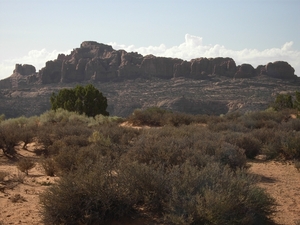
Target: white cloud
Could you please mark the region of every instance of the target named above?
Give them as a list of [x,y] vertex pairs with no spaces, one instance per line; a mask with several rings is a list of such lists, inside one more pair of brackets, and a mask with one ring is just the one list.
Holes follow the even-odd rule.
[[[244,63],[252,64],[255,67],[259,65],[264,65],[269,62],[280,61],[287,61],[295,70],[295,74],[300,75],[300,51],[293,49],[293,43],[292,41],[284,43],[281,47],[276,47],[260,51],[256,49],[243,49],[238,51],[229,49],[222,45],[217,44],[213,45],[203,45],[203,38],[187,34],[185,36],[184,42],[178,45],[167,48],[166,45],[162,44],[158,46],[138,47],[131,45],[128,46],[115,43],[109,43],[115,50],[123,49],[129,52],[137,52],[143,55],[152,54],[156,56],[179,58],[186,60],[190,60],[194,58],[207,57],[230,57],[234,59],[237,65]],[[23,57],[7,60],[0,62],[0,80],[11,75],[16,64],[30,64],[35,66],[37,70],[41,69],[47,61],[55,59],[59,53],[69,54],[71,50],[60,52],[56,50],[48,51],[45,49],[40,50],[33,50]]]
[[35,66],[35,67],[37,71],[44,67],[47,61],[56,59],[58,55],[59,54],[63,53],[64,54],[70,54],[71,50],[66,51],[62,52],[55,50],[51,52],[46,50],[47,49],[43,49],[39,50],[32,50],[28,52],[28,54],[22,57],[18,58],[5,60],[1,62],[0,63],[0,79],[3,79],[8,77],[12,74],[15,67],[15,64],[29,64]]

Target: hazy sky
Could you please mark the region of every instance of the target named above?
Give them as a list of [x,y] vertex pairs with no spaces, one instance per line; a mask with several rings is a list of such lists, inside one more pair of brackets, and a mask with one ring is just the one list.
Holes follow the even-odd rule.
[[255,66],[281,60],[289,62],[300,77],[300,0],[148,0],[40,0],[0,0],[0,79],[10,76],[16,63],[21,64],[32,64],[38,70],[44,67],[46,61],[56,58],[58,53],[70,53],[71,50],[80,46],[81,42],[89,40],[111,45],[116,49],[124,49],[128,51],[136,51],[144,55],[151,54],[159,56],[177,57],[188,60],[201,57],[232,57],[237,64],[249,63]]

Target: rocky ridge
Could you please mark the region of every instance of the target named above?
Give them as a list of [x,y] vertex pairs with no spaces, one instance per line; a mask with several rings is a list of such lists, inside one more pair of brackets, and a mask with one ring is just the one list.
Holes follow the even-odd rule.
[[0,114],[5,114],[7,118],[22,116],[29,116],[38,115],[50,109],[50,96],[53,92],[57,92],[62,88],[71,88],[78,84],[84,85],[90,83],[97,87],[108,99],[108,110],[111,115],[125,117],[131,114],[135,109],[156,106],[176,111],[197,114],[210,114],[219,115],[238,110],[242,112],[266,109],[278,93],[283,93],[299,91],[300,79],[294,74],[294,70],[287,62],[279,61],[259,66],[255,68],[249,64],[236,65],[235,61],[230,58],[199,58],[188,61],[180,59],[161,57],[150,55],[145,56],[132,52],[128,53],[123,50],[114,50],[111,46],[89,41],[81,44],[80,48],[76,48],[68,55],[59,54],[56,60],[46,62],[46,66],[37,72],[34,66],[17,64],[13,73],[10,77],[0,81]]
[[123,80],[141,78],[150,78],[154,77],[164,79],[168,79],[181,77],[206,80],[204,79],[208,79],[208,75],[218,75],[230,78],[249,78],[264,75],[275,78],[286,79],[296,79],[295,71],[293,67],[286,62],[281,61],[271,62],[266,65],[261,65],[256,68],[249,64],[236,65],[235,61],[231,58],[198,58],[187,61],[175,58],[159,57],[151,55],[143,56],[135,52],[127,52],[123,50],[114,50],[111,46],[91,41],[84,41],[79,48],[74,49],[69,55],[59,54],[57,59],[46,62],[46,66],[37,72],[34,66],[17,64],[11,76],[5,79],[0,81],[0,88],[14,88],[25,87],[29,84],[43,84],[66,83],[89,81],[98,82],[118,81]]

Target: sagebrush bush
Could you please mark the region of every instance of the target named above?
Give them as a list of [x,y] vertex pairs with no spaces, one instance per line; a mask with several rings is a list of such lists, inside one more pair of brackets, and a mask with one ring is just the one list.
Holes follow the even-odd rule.
[[173,175],[171,181],[172,192],[166,205],[165,212],[166,219],[174,224],[263,224],[268,221],[268,217],[273,211],[274,200],[261,189],[254,186],[255,182],[254,178],[246,174],[244,170],[239,170],[234,173],[226,167],[220,166],[220,164],[213,163],[200,170],[188,164],[183,164]]
[[26,173],[24,174],[28,175],[29,170],[35,167],[36,163],[34,162],[35,161],[29,158],[23,158],[21,159],[17,162],[17,167],[20,171]]
[[225,122],[214,123],[210,123],[208,126],[208,127],[211,131],[218,132],[224,131],[241,132],[247,132],[250,130],[242,124],[236,121],[223,121]]
[[251,134],[257,139],[261,142],[260,154],[266,155],[267,159],[273,159],[277,157],[281,154],[281,139],[283,135],[283,132],[277,129],[262,128],[260,129],[256,129],[251,131]]
[[234,145],[225,142],[220,144],[222,145],[217,149],[216,153],[216,157],[222,164],[227,165],[231,168],[234,169],[241,168],[245,167],[246,163],[246,158],[245,151]]
[[129,145],[140,135],[141,131],[138,129],[136,129],[128,127],[123,127],[116,123],[107,123],[109,124],[104,124],[100,126],[98,126],[95,130],[99,133],[103,135],[103,137],[107,138],[111,139],[110,140],[113,144],[124,145]]
[[247,157],[248,158],[252,159],[257,155],[260,153],[262,144],[261,143],[259,140],[250,133],[241,133],[235,132],[237,133],[232,132],[231,133],[227,133],[224,138],[225,138],[225,141],[229,143],[237,146],[245,150],[245,154]]
[[300,132],[298,132],[290,131],[283,136],[281,140],[282,146],[282,152],[285,158],[288,159],[300,159]]
[[[93,224],[97,223],[110,224],[110,220],[134,213],[139,213],[140,208],[165,215],[165,222],[172,224],[263,224],[270,214],[273,202],[271,198],[262,190],[255,187],[254,178],[247,174],[246,170],[241,170],[246,163],[244,151],[234,144],[225,143],[222,139],[225,133],[212,131],[203,126],[194,125],[174,127],[168,126],[153,129],[135,130],[112,124],[94,126],[93,133],[88,137],[89,145],[85,146],[69,145],[66,138],[62,138],[52,143],[53,160],[59,169],[60,181],[41,196],[45,224],[79,224]],[[238,133],[235,140],[248,133]]]
[[74,170],[77,168],[77,161],[76,163],[77,155],[78,153],[80,148],[77,146],[66,146],[61,149],[60,149],[58,154],[53,157],[56,166],[58,171],[60,171],[60,173],[73,171]]
[[43,207],[43,216],[45,224],[106,224],[113,219],[116,219],[133,212],[133,206],[136,202],[136,198],[133,193],[128,192],[127,184],[114,172],[118,169],[108,158],[100,159],[96,164],[90,165],[83,165],[77,170],[71,173],[66,176],[62,176],[60,180],[56,184],[49,187],[40,197],[40,201]]
[[17,120],[18,119],[7,119],[9,120],[5,120],[0,123],[0,147],[5,155],[10,158],[14,158],[17,152],[16,152],[15,148],[19,143],[22,139],[22,135],[21,128]]
[[165,115],[171,113],[166,110],[156,107],[152,107],[145,110],[140,110],[138,109],[134,111],[132,115],[128,117],[128,122],[132,123],[134,125],[138,126],[142,125],[157,126],[163,126],[165,122]]
[[279,128],[280,130],[289,131],[300,131],[300,119],[291,119],[286,122],[282,123],[280,127]]
[[43,168],[47,176],[53,176],[57,174],[57,167],[55,161],[51,158],[46,158],[41,160],[41,165]]

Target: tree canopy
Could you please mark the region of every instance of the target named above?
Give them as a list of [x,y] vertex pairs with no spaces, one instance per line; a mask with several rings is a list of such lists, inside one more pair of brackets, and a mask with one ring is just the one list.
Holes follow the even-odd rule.
[[84,87],[78,84],[74,89],[69,89],[63,88],[65,89],[60,90],[58,94],[53,93],[50,99],[51,103],[51,109],[56,110],[60,108],[70,111],[76,112],[80,114],[85,114],[85,115],[93,117],[99,114],[107,116],[110,114],[106,111],[107,105],[107,98],[102,95],[102,93],[91,84],[89,84]]

